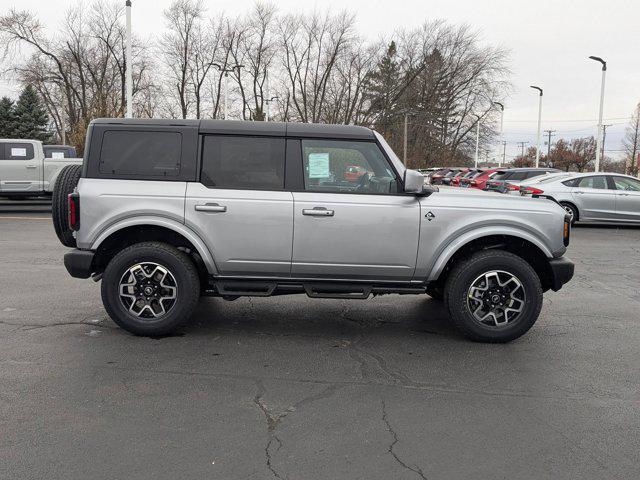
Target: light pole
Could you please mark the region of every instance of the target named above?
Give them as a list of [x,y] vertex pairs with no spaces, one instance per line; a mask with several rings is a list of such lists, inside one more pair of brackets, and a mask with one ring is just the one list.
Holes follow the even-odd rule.
[[[503,129],[504,109],[504,104],[503,104],[499,102],[493,102],[494,104],[499,106],[501,110],[500,129],[500,138],[499,136],[501,143],[503,140]],[[500,160],[498,160],[498,163],[500,167]]]
[[530,86],[530,88],[537,90],[539,93],[539,105],[538,120],[537,135],[536,154],[535,167],[538,168],[539,166],[540,151],[541,133],[541,115],[542,105],[543,89],[537,86]]
[[474,167],[478,168],[479,143],[480,131],[480,121],[481,119],[478,115],[477,119],[476,128],[476,139],[475,146]]
[[599,108],[598,129],[597,136],[596,155],[595,168],[595,172],[599,171],[600,162],[601,154],[602,134],[603,126],[602,122],[605,87],[605,82],[607,66],[606,61],[599,57],[595,56],[590,56],[589,59],[599,62],[602,66],[601,94]]
[[265,121],[267,122],[269,121],[270,113],[270,105],[274,100],[278,100],[279,98],[278,96],[274,96],[270,98],[268,98],[265,100],[266,106],[266,110]]
[[132,75],[132,57],[131,12],[131,0],[126,0],[125,7],[126,5],[126,53],[125,68],[126,72],[125,81],[126,107],[126,118],[132,118],[132,92],[133,88]]
[[237,64],[230,67],[222,66],[216,63],[212,64],[224,75],[225,82],[224,88],[225,92],[224,103],[224,114],[223,119],[227,120],[228,114],[228,74],[238,69],[238,73],[243,66]]
[[404,112],[404,125],[403,148],[403,163],[406,167],[407,163],[407,154],[408,134],[408,118],[411,114],[411,116],[415,115],[415,112],[408,110]]

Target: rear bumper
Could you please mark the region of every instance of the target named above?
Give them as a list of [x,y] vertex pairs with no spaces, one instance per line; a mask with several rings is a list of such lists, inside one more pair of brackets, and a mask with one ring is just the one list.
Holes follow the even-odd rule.
[[64,266],[72,277],[85,279],[90,277],[92,273],[92,266],[95,252],[87,250],[80,250],[76,249],[69,252],[64,255]]
[[564,284],[568,283],[572,278],[574,274],[574,263],[569,259],[565,257],[560,257],[549,260],[552,274],[551,284],[551,288],[554,292],[560,290]]

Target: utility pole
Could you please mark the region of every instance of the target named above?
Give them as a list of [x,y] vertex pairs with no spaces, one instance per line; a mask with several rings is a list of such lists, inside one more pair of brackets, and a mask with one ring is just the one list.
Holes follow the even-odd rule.
[[403,147],[403,163],[406,167],[407,163],[407,146],[408,124],[408,114],[409,113],[405,112],[404,117],[404,126]]
[[600,159],[601,155],[602,139],[602,131],[603,123],[602,125],[603,111],[604,98],[605,88],[605,80],[606,76],[607,64],[602,58],[595,56],[590,56],[589,59],[599,62],[602,66],[601,91],[599,109],[598,131],[597,135],[596,156],[595,168],[595,172],[599,172]]
[[132,92],[133,88],[132,75],[132,51],[131,18],[131,0],[126,0],[125,7],[126,5],[126,53],[125,68],[126,72],[125,81],[126,103],[126,118],[132,118]]
[[525,145],[529,143],[528,141],[526,141],[521,142],[517,142],[517,143],[521,148],[521,157],[524,157],[524,151]]
[[230,67],[224,67],[214,62],[213,66],[217,68],[224,76],[225,81],[224,84],[225,95],[224,98],[224,114],[223,118],[226,120],[228,116],[228,103],[229,97],[228,92],[229,94],[228,87],[228,74],[238,68],[238,73],[243,66],[237,64]]
[[537,86],[532,85],[529,87],[539,92],[539,105],[538,118],[537,137],[536,152],[535,167],[538,168],[539,166],[540,151],[541,131],[541,115],[542,105],[543,89]]
[[551,140],[552,136],[556,136],[552,134],[556,132],[555,130],[548,129],[550,130],[544,130],[544,133],[548,135],[547,150],[547,156],[548,158],[550,154]]
[[506,163],[506,147],[507,143],[506,141],[502,141],[503,148],[502,159],[502,163],[498,162],[498,166],[499,168]]
[[602,125],[603,132],[602,133],[602,145],[601,158],[604,158],[605,154],[605,145],[606,135],[606,131],[608,127],[612,126],[612,124],[605,124],[607,125]]

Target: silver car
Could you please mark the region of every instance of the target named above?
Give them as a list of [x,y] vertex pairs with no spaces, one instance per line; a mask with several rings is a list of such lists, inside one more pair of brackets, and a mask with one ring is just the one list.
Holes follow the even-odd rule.
[[524,195],[553,199],[562,205],[571,216],[573,222],[609,222],[640,223],[640,180],[631,176],[615,173],[595,173],[591,172],[574,174],[568,178],[562,175],[556,177],[549,182],[527,185],[520,191]]

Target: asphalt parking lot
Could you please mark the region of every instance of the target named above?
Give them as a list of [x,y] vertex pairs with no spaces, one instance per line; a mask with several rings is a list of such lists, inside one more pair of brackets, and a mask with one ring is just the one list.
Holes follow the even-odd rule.
[[98,284],[69,278],[61,262],[65,249],[58,243],[46,210],[17,212],[0,205],[0,479],[163,479],[167,478],[264,479],[478,479],[639,478],[640,467],[640,229],[576,227],[568,255],[577,263],[576,278],[558,293],[548,292],[540,320],[526,336],[508,345],[485,345],[467,342],[452,329],[441,306],[427,297],[385,296],[366,301],[310,300],[303,296],[202,301],[194,321],[181,335],[159,339],[137,338],[114,326],[102,308]]

